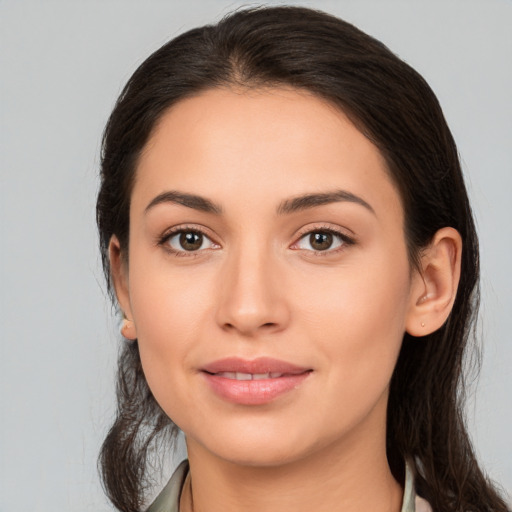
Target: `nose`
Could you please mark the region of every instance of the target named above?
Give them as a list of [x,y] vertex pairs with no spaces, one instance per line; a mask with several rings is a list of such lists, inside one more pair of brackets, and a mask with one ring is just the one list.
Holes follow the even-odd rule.
[[283,285],[282,274],[282,262],[278,262],[265,248],[255,249],[247,245],[226,259],[219,285],[220,294],[216,312],[218,325],[224,330],[235,332],[246,337],[257,337],[258,335],[278,332],[286,328],[290,319],[290,312],[286,290]]

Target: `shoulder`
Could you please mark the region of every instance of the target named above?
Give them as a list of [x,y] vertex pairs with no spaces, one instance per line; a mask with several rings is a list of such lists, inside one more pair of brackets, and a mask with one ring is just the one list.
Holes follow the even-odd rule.
[[147,512],[179,512],[179,501],[183,484],[188,473],[189,466],[188,464],[188,460],[184,460],[179,465],[174,472],[171,478],[164,488],[150,506],[147,510]]
[[405,470],[405,475],[404,494],[402,508],[401,512],[432,512],[432,509],[430,505],[427,501],[416,494],[414,478],[413,472],[409,464],[406,463]]
[[[147,512],[179,512],[179,502],[181,491],[189,469],[188,460],[183,460],[175,471],[167,484],[147,510]],[[433,512],[430,504],[424,499],[416,495],[414,487],[414,478],[409,466],[406,466],[406,478],[405,482],[403,503],[401,512]]]

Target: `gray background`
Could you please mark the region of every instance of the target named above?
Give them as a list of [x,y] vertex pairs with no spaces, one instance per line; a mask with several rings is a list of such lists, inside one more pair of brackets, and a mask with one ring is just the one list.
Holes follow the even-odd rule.
[[[242,3],[222,1],[46,1],[0,0],[1,76],[1,146],[0,359],[0,512],[110,511],[96,475],[95,458],[114,409],[113,382],[118,327],[106,298],[98,259],[94,215],[100,133],[119,91],[137,65],[163,42],[186,29],[214,20]],[[336,1],[301,2],[339,15],[383,41],[424,75],[439,97],[461,153],[481,237],[483,276],[483,301],[481,329],[484,337],[484,363],[477,390],[467,407],[471,431],[481,460],[491,476],[512,491],[512,345],[510,336],[512,311],[512,211],[510,195],[512,188],[512,4],[510,0]]]

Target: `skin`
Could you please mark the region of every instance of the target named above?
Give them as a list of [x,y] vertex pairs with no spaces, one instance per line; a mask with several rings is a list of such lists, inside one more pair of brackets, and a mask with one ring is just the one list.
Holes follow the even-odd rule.
[[[446,320],[454,300],[460,265],[461,238],[451,227],[439,231],[422,257],[420,273],[409,264],[404,236],[404,214],[400,199],[380,153],[339,110],[311,94],[283,88],[263,90],[214,89],[178,103],[164,114],[140,158],[131,200],[129,254],[124,256],[114,236],[109,249],[118,300],[128,320],[125,336],[138,339],[144,372],[157,402],[186,435],[191,477],[182,495],[182,510],[190,510],[192,497],[195,512],[236,511],[400,511],[403,490],[392,476],[386,460],[385,431],[388,388],[405,330],[418,337],[436,329]],[[250,360],[264,356],[280,359],[313,370],[297,388],[263,405],[239,405],[220,398],[206,383],[199,368],[212,361],[234,356]],[[286,213],[278,212],[283,203],[306,194],[329,193],[344,190],[365,202],[341,200]],[[198,195],[215,203],[223,213],[204,212],[169,200],[146,208],[158,195],[169,191]],[[179,235],[165,239],[170,229],[201,230],[206,237],[199,251],[180,250]],[[311,232],[337,231],[330,249],[314,252],[309,236]]]

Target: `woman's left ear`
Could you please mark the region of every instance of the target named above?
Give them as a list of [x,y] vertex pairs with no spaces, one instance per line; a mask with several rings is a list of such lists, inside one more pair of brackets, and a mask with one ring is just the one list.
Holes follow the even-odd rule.
[[462,242],[460,234],[454,228],[446,227],[441,229],[436,233],[428,247],[422,250],[420,261],[420,271],[415,271],[412,284],[410,304],[406,322],[406,330],[410,335],[418,337],[427,335],[439,329],[446,321],[453,307],[460,277]]

